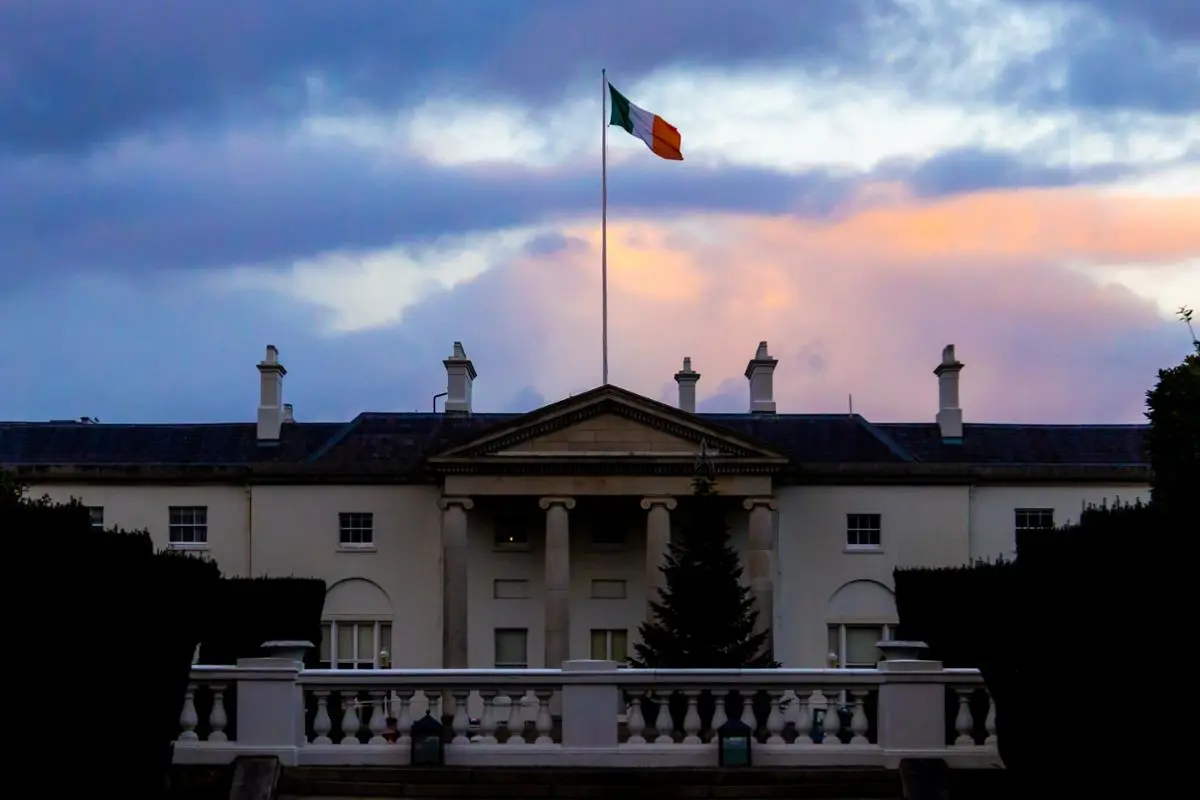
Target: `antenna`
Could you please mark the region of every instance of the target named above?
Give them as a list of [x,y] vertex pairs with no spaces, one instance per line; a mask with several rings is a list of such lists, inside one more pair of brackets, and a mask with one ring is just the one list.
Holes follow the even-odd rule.
[[854,411],[853,410],[853,399],[852,394],[848,394],[848,410],[850,415],[853,415]]
[[437,400],[440,398],[445,398],[449,393],[444,391],[433,395],[432,400],[432,409],[433,413],[437,413]]

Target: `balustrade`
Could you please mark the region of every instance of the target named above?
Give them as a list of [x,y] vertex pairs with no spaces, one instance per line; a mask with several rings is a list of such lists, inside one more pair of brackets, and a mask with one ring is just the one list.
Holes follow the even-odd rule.
[[[994,711],[977,671],[932,669],[891,673],[886,670],[615,670],[307,670],[266,659],[258,667],[249,659],[239,667],[195,667],[183,703],[175,759],[182,763],[225,763],[242,754],[275,754],[286,764],[338,765],[407,763],[413,722],[428,713],[444,722],[447,763],[466,765],[705,765],[716,760],[716,731],[735,714],[755,732],[754,763],[767,766],[892,765],[904,752],[938,750],[956,767],[997,766]],[[907,726],[882,727],[881,714],[899,718],[914,714],[936,715],[952,733],[935,741],[886,740],[911,735]],[[234,690],[247,715],[245,737],[234,734],[237,713],[230,715],[228,700]],[[929,687],[919,708],[911,706],[913,684]],[[948,694],[958,701],[942,706],[928,700]],[[891,684],[904,690],[890,694],[880,691]]]

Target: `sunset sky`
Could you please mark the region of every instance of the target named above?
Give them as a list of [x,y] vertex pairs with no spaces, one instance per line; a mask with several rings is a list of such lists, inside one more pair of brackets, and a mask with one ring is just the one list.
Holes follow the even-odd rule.
[[746,364],[764,338],[779,361],[774,383],[780,412],[843,412],[852,393],[855,410],[876,421],[933,421],[938,399],[933,371],[945,343],[957,344],[967,422],[1138,422],[1156,369],[1179,362],[1191,345],[1173,309],[1200,303],[1200,2],[1186,0],[391,0],[0,0],[0,420],[96,416],[105,422],[253,421],[257,402],[257,361],[272,342],[289,370],[284,394],[300,420],[347,420],[361,411],[424,411],[446,382],[441,361],[460,339],[477,367],[476,410],[524,411],[600,384],[600,205],[601,67],[625,96],[681,129],[685,162],[663,161],[618,127],[609,130],[610,381],[653,398],[675,402],[673,375],[686,355],[700,373],[700,410],[747,411]]

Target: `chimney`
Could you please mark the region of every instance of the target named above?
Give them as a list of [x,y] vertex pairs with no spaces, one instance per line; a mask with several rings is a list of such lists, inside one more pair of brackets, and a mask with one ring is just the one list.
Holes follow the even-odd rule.
[[939,411],[935,417],[944,443],[961,444],[963,435],[963,417],[959,402],[959,374],[964,365],[955,358],[955,345],[949,344],[943,350],[941,362],[934,371],[939,380]]
[[461,342],[454,341],[452,355],[443,361],[447,374],[447,394],[444,404],[444,412],[449,413],[472,413],[472,385],[477,373],[472,362],[467,356]]
[[696,413],[696,386],[701,376],[700,373],[693,371],[690,357],[684,357],[682,369],[673,376],[678,385],[678,408],[689,413]]
[[257,414],[257,439],[261,442],[269,442],[278,441],[284,416],[284,409],[282,401],[283,378],[286,374],[286,369],[279,361],[277,348],[273,345],[267,345],[265,359],[257,365],[260,375],[260,402]]
[[294,423],[294,408],[292,403],[285,403],[283,406],[283,423]]
[[776,405],[773,399],[773,373],[777,364],[777,359],[769,355],[767,342],[763,341],[759,343],[755,357],[749,362],[744,375],[749,379],[750,397],[750,413],[774,414],[776,410]]

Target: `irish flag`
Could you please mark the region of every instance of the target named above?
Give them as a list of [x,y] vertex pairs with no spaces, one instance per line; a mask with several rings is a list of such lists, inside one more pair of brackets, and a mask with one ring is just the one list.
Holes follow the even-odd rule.
[[681,149],[681,135],[678,130],[660,117],[633,104],[609,83],[608,87],[611,99],[611,113],[609,124],[620,127],[632,135],[640,139],[659,157],[669,160],[683,160]]

